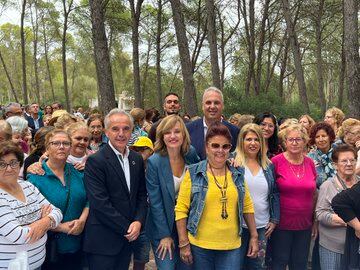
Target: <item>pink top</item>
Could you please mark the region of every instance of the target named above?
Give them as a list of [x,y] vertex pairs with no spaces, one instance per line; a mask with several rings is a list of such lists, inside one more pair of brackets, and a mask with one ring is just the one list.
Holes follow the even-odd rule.
[[275,168],[276,180],[280,195],[280,222],[278,226],[279,229],[288,230],[303,230],[311,228],[313,219],[313,199],[316,187],[316,172],[314,162],[308,157],[304,155],[304,163],[300,165],[296,165],[292,164],[285,158],[283,153],[271,158]]

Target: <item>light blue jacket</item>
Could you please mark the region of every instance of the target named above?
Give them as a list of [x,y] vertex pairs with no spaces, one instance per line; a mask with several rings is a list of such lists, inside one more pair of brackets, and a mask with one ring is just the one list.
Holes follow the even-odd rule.
[[[149,200],[149,209],[145,227],[146,233],[151,240],[159,240],[165,237],[171,237],[175,231],[175,215],[174,211],[175,205],[175,192],[173,176],[168,155],[163,155],[156,153],[147,160],[146,179],[146,184]],[[191,146],[188,153],[186,154],[184,158],[187,165],[193,164],[200,161],[199,157],[197,156],[195,148]]]

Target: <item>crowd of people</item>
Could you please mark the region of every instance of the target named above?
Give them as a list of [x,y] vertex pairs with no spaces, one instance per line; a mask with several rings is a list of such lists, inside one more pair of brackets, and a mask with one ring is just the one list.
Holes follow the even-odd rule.
[[70,114],[57,102],[42,108],[36,103],[23,107],[14,101],[3,107],[3,119],[0,123],[0,269],[7,269],[20,251],[27,251],[29,269],[55,270],[60,269],[127,270],[132,259],[134,270],[145,269],[152,251],[159,270],[191,269],[238,270],[242,269],[305,270],[311,262],[311,269],[337,270],[360,269],[360,158],[360,120],[346,117],[339,108],[329,108],[322,121],[317,122],[309,115],[279,120],[273,113],[265,112],[255,116],[235,114],[226,119],[223,114],[224,104],[222,91],[211,86],[204,91],[202,99],[202,116],[180,115],[181,103],[177,93],[168,93],[164,99],[162,117],[157,109],[133,108],[129,113],[115,108],[104,116],[100,112],[84,113],[82,107]]

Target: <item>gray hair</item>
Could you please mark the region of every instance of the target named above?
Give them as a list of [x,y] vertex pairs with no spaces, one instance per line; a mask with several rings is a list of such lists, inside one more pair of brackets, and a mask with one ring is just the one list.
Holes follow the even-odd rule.
[[110,119],[109,119],[111,116],[116,114],[123,115],[127,116],[129,119],[129,121],[132,129],[134,126],[134,121],[132,116],[127,112],[121,109],[115,108],[114,108],[105,116],[104,121],[104,125],[105,129],[108,129],[110,124]]
[[204,91],[202,100],[204,103],[204,97],[206,94],[210,92],[214,92],[218,93],[221,97],[222,102],[224,102],[223,94],[221,90],[213,86],[212,86],[208,88]]
[[7,114],[11,109],[11,107],[17,107],[21,108],[21,105],[19,103],[13,102],[11,102],[8,104],[3,108],[4,114]]
[[24,130],[28,128],[28,124],[27,120],[22,117],[18,116],[12,116],[6,119],[6,121],[10,124],[12,128],[12,132],[15,133],[22,133]]

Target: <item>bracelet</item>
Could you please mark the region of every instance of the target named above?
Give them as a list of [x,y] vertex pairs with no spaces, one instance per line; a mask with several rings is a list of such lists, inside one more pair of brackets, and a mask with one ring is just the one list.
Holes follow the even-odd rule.
[[47,216],[50,220],[50,229],[55,229],[56,228],[56,224],[53,218],[54,217],[48,216]]
[[187,242],[183,244],[179,244],[178,247],[181,248],[185,247],[191,243],[188,241]]

